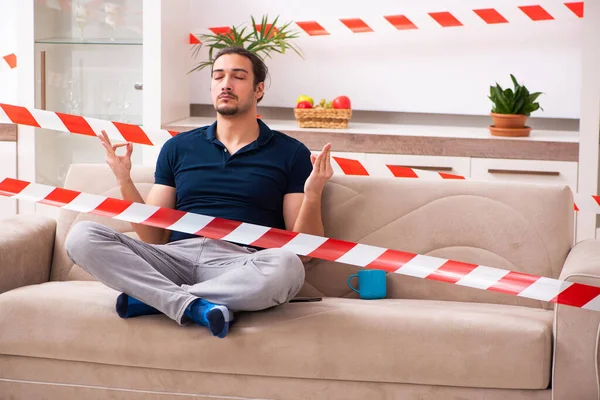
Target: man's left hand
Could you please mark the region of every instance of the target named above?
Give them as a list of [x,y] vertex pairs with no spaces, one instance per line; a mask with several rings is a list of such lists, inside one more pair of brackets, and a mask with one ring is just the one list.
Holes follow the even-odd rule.
[[323,190],[326,184],[333,174],[333,170],[331,166],[330,153],[331,155],[331,144],[327,143],[324,147],[321,153],[316,157],[311,153],[311,160],[313,164],[313,169],[310,175],[306,180],[304,189],[306,197],[310,199],[320,199]]

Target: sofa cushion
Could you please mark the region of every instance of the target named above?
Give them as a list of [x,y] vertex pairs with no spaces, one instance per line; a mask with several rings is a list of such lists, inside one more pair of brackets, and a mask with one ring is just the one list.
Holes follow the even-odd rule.
[[491,304],[389,299],[373,301],[350,299],[324,298],[322,302],[287,304],[261,312],[240,314],[226,339],[213,338],[206,329],[193,325],[180,326],[163,315],[147,316],[124,320],[116,315],[114,307],[118,293],[97,282],[72,281],[47,283],[17,289],[0,295],[0,354],[174,370],[303,378],[442,385],[453,386],[519,389],[547,389],[550,376],[553,315],[551,311],[535,308]]

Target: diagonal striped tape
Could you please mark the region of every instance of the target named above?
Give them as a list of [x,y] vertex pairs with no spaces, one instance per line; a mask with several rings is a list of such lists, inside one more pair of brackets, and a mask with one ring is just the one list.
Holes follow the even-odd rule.
[[17,67],[17,56],[13,53],[5,55],[0,59],[9,66],[9,68],[13,69]]
[[164,130],[147,130],[137,125],[115,122],[63,113],[29,108],[21,106],[0,103],[0,123],[11,123],[61,131],[69,133],[91,136],[95,136],[105,130],[110,139],[141,144],[159,146],[180,132]]
[[[69,133],[93,136],[105,130],[110,139],[146,145],[161,146],[169,139],[180,132],[161,129],[157,130],[146,130],[140,126],[85,117],[0,103],[0,123],[12,123],[60,131]],[[366,165],[357,160],[333,156],[332,161],[334,171],[349,175],[376,176],[438,180],[453,179],[466,179],[464,176],[393,165]],[[598,197],[579,194],[575,194],[575,210],[600,214],[600,207],[598,203]]]
[[382,269],[389,273],[394,273],[528,298],[586,309],[600,311],[600,287],[565,281],[523,273],[417,254],[357,243],[261,226],[122,200],[99,195],[95,195],[7,178],[0,182],[0,195],[49,205],[66,209],[95,214],[114,219],[188,233],[205,237],[265,248],[284,248],[301,255],[349,264],[368,269]]
[[[381,19],[388,22],[389,26],[373,26],[368,22],[371,17],[357,16],[346,18],[337,18],[331,21],[325,19],[317,20],[305,20],[293,21],[300,31],[309,36],[327,36],[333,34],[347,32],[357,34],[376,32],[388,33],[390,28],[394,30],[402,30],[425,29],[437,27],[446,28],[470,26],[482,22],[486,25],[517,23],[525,21],[535,22],[584,18],[584,1],[576,2],[562,2],[555,4],[530,4],[518,6],[502,5],[495,7],[482,9],[433,10],[431,12],[423,13],[380,15]],[[215,34],[228,34],[232,28],[226,26],[207,28]],[[337,29],[340,23],[345,29]]]

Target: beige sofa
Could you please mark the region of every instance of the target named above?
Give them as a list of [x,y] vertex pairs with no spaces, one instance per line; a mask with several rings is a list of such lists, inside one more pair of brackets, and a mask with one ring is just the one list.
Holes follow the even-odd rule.
[[[229,399],[233,398],[290,399],[598,399],[597,376],[599,313],[460,286],[397,275],[388,275],[388,299],[374,301],[358,300],[345,283],[356,267],[313,259],[307,266],[306,283],[300,295],[325,296],[322,302],[288,304],[261,312],[239,315],[230,335],[223,341],[210,336],[206,329],[190,325],[182,327],[163,315],[121,320],[114,310],[117,293],[97,282],[68,260],[64,250],[65,236],[75,221],[94,219],[122,231],[132,231],[127,223],[62,210],[58,222],[38,216],[22,216],[0,223],[0,399]],[[600,285],[600,242],[590,241],[573,246],[572,194],[569,189],[484,182],[414,180],[335,176],[325,190],[323,210],[327,236],[451,259]],[[106,166],[78,165],[71,168],[66,183],[67,188],[119,197],[113,178]],[[133,176],[145,196],[152,182],[152,168],[135,168]]]

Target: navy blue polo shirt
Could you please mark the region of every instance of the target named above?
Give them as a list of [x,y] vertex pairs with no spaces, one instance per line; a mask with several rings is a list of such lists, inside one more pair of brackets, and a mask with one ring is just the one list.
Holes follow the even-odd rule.
[[[216,137],[217,123],[178,134],[164,143],[158,158],[155,173],[155,183],[176,188],[176,210],[190,212],[282,229],[285,229],[283,214],[283,197],[289,193],[304,193],[304,183],[313,169],[308,148],[297,140],[277,131],[272,130],[259,119],[260,134],[258,138],[232,155]],[[172,231],[169,242],[198,236]]]

